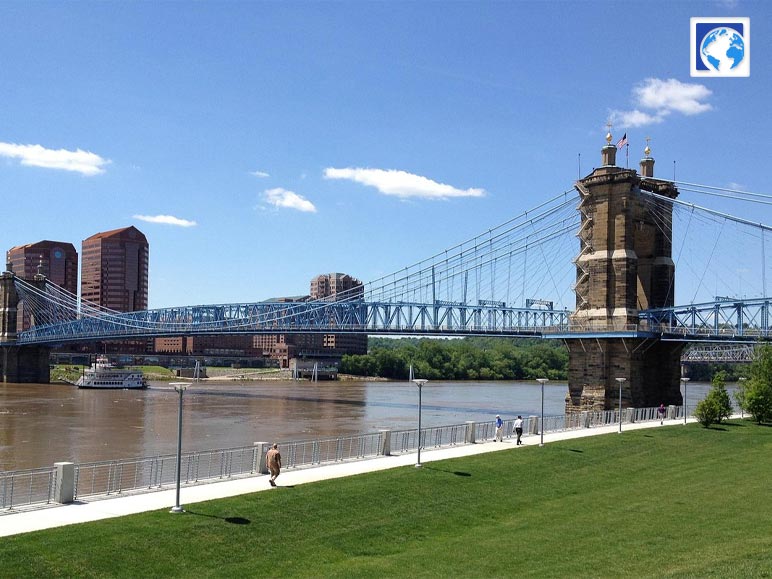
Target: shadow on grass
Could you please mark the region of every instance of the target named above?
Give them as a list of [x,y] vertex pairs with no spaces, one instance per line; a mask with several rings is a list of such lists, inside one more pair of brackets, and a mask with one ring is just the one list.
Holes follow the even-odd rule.
[[230,524],[241,525],[247,525],[252,523],[249,519],[241,517],[224,517],[187,510],[186,512],[192,515],[204,517],[220,519]]
[[583,453],[583,450],[577,449],[569,449],[570,452],[579,453]]
[[467,472],[461,471],[452,471],[438,468],[434,467],[428,467],[424,466],[425,469],[430,470],[452,474],[458,476],[466,477],[470,477],[473,475]]

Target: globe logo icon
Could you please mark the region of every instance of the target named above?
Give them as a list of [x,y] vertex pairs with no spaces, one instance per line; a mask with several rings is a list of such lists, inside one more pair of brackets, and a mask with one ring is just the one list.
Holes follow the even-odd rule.
[[743,37],[736,30],[726,27],[718,27],[708,32],[703,39],[700,48],[700,55],[703,63],[708,69],[720,72],[726,72],[736,68],[743,60],[745,56],[745,43]]

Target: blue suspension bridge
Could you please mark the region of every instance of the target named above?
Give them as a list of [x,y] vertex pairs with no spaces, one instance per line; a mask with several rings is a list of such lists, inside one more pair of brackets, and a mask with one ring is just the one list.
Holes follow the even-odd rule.
[[[770,324],[772,299],[759,292],[758,297],[720,297],[679,306],[640,310],[637,326],[590,328],[572,318],[572,310],[562,307],[573,271],[554,262],[565,256],[566,243],[576,246],[574,235],[579,227],[578,196],[567,191],[538,207],[476,237],[397,272],[329,299],[294,302],[267,301],[252,303],[184,306],[123,313],[112,311],[82,300],[46,279],[42,284],[14,277],[14,285],[33,327],[18,334],[16,344],[53,344],[83,341],[183,335],[281,333],[347,333],[462,336],[471,335],[559,338],[569,335],[630,336],[657,334],[668,340],[746,341],[772,338]],[[764,237],[771,228],[680,201],[667,199],[667,205],[684,212],[686,220],[716,225],[720,229],[734,228],[735,241],[727,241],[732,252],[754,253],[754,243],[760,259],[755,271],[765,278]],[[715,255],[704,260],[703,269],[723,266]],[[695,234],[697,244],[705,234],[705,227]],[[738,235],[745,238],[732,248]],[[650,193],[652,200],[663,200]],[[701,295],[699,286],[693,296]]]
[[772,196],[684,182],[655,179],[648,148],[639,173],[615,166],[616,150],[607,137],[601,166],[571,188],[485,232],[398,271],[331,298],[291,302],[276,300],[246,303],[186,306],[121,313],[82,300],[40,276],[35,280],[23,280],[6,271],[30,327],[7,340],[0,339],[0,346],[47,346],[84,341],[191,335],[302,333],[359,333],[371,335],[498,336],[578,340],[623,340],[744,344],[772,339],[772,301],[767,292],[766,240],[771,227],[676,198],[684,191],[770,205]]

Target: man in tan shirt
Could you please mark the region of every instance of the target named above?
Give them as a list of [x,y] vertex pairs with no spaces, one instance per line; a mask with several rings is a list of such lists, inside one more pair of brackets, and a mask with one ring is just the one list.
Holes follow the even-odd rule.
[[275,479],[279,476],[281,467],[281,456],[278,450],[278,444],[273,444],[272,448],[266,453],[266,462],[271,475],[269,481],[272,486],[276,487]]

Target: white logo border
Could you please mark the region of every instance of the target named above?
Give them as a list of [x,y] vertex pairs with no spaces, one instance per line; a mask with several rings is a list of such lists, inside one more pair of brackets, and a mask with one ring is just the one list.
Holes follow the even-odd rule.
[[[690,20],[690,77],[711,77],[715,78],[738,77],[750,77],[750,17],[692,17]],[[696,66],[697,51],[696,42],[696,32],[697,24],[704,24],[704,23],[727,24],[742,24],[744,32],[742,36],[743,38],[745,49],[743,60],[736,68],[729,71],[723,72],[712,70],[698,70]]]

